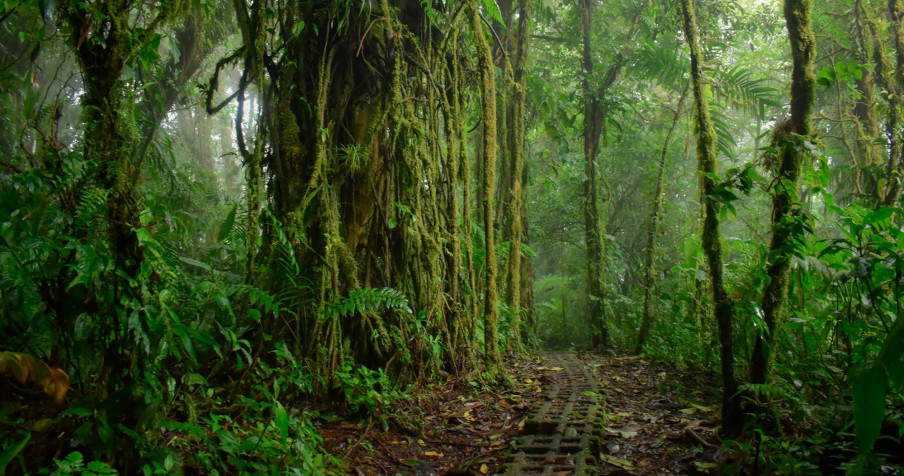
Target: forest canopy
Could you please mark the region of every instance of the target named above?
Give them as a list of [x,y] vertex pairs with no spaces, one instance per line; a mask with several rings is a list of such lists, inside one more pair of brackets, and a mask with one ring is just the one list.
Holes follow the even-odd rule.
[[0,17],[0,473],[96,474],[349,472],[346,461],[329,451],[315,423],[336,412],[377,423],[378,431],[404,425],[396,407],[414,392],[450,381],[472,390],[516,388],[511,359],[543,351],[580,349],[611,355],[635,355],[718,380],[718,433],[726,453],[719,470],[729,474],[902,471],[904,424],[904,216],[901,193],[904,168],[904,7],[900,0],[655,0],[609,2],[540,0],[382,1],[188,0],[3,0]]

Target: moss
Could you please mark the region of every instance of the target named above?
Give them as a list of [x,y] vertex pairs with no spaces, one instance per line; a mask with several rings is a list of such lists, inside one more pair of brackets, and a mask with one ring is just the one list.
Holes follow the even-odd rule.
[[715,315],[719,331],[723,400],[722,417],[724,431],[730,435],[738,435],[743,425],[743,417],[740,406],[740,399],[737,393],[738,386],[734,375],[733,332],[734,307],[723,281],[722,256],[718,210],[714,201],[707,198],[713,195],[715,184],[712,177],[716,172],[716,138],[708,103],[708,93],[702,73],[702,56],[694,9],[693,0],[682,0],[681,7],[686,40],[690,48],[691,66],[691,79],[694,102],[694,129],[697,145],[698,172],[701,183],[701,195],[703,203],[703,217],[702,244],[707,261],[715,306]]
[[485,35],[479,15],[479,8],[476,1],[472,1],[470,5],[472,10],[471,25],[477,52],[480,71],[483,133],[482,147],[483,159],[482,194],[486,260],[486,279],[484,289],[485,298],[484,305],[484,340],[488,375],[494,379],[506,379],[506,374],[502,365],[498,345],[498,312],[497,267],[495,250],[494,215],[493,201],[495,193],[496,174],[497,132],[497,117],[495,91],[495,74],[491,50]]

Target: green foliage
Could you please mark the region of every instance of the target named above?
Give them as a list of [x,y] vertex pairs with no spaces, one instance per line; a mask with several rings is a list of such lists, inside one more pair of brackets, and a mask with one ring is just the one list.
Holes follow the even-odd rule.
[[353,412],[359,412],[378,419],[385,430],[388,430],[387,412],[393,403],[402,397],[387,376],[379,369],[375,371],[363,366],[357,366],[345,365],[337,374],[337,387],[343,393],[345,401]]
[[325,305],[324,314],[329,317],[351,316],[355,313],[378,312],[383,308],[400,311],[410,314],[412,313],[406,296],[401,292],[391,288],[360,288],[351,290],[347,297],[342,297]]
[[67,455],[65,459],[61,460],[53,459],[57,469],[50,474],[64,476],[78,476],[76,475],[89,476],[116,475],[118,472],[107,464],[99,461],[91,461],[86,464],[83,456],[79,451],[75,451]]

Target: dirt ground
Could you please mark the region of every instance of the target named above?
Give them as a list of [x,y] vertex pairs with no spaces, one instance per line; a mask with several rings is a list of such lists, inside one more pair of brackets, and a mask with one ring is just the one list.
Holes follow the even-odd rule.
[[[507,361],[515,386],[505,391],[492,392],[471,381],[450,382],[414,394],[408,401],[400,402],[388,419],[388,431],[383,431],[380,421],[354,422],[338,420],[322,423],[319,428],[328,449],[348,463],[348,473],[362,475],[487,475],[502,471],[523,430],[524,423],[532,407],[543,398],[546,385],[557,368],[546,366],[547,358],[543,354]],[[599,474],[702,474],[716,467],[712,461],[723,457],[715,435],[717,418],[716,409],[707,402],[716,401],[716,391],[712,380],[701,374],[680,373],[635,357],[615,357],[581,354],[581,358],[603,384],[606,404],[603,445],[605,454],[599,455]]]

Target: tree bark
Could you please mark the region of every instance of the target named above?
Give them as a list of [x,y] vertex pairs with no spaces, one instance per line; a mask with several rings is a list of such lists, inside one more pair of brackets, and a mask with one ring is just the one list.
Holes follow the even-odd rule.
[[[854,188],[855,192],[879,199],[878,183],[880,178],[876,174],[878,167],[883,163],[881,146],[875,142],[880,136],[880,126],[877,113],[876,76],[880,74],[881,65],[877,65],[878,72],[868,68],[863,68],[861,78],[856,82],[861,94],[854,107],[854,116],[857,129],[857,145],[859,157],[854,157]],[[858,43],[862,63],[867,64],[875,57],[876,41],[873,31],[875,27],[870,16],[869,7],[864,0],[856,0],[854,7]]]
[[602,282],[603,266],[603,247],[600,220],[598,183],[597,174],[597,160],[604,119],[603,109],[596,91],[591,80],[593,73],[593,62],[591,46],[591,38],[594,0],[581,0],[581,17],[583,36],[582,71],[583,78],[582,87],[584,98],[583,147],[584,156],[583,215],[587,255],[588,309],[593,334],[592,341],[593,347],[597,349],[608,347],[609,343]]
[[525,122],[526,116],[525,108],[526,86],[525,68],[529,43],[529,35],[532,9],[531,0],[522,0],[518,27],[517,48],[515,56],[512,107],[509,142],[512,160],[511,172],[512,180],[510,216],[510,232],[509,273],[508,289],[511,320],[507,344],[509,351],[516,351],[521,347],[522,309],[522,263],[521,250],[524,214],[522,183],[526,126]]
[[895,56],[896,60],[894,73],[888,82],[887,88],[889,93],[889,117],[887,129],[891,145],[885,172],[885,188],[883,199],[884,206],[895,206],[901,194],[904,163],[902,156],[904,152],[904,137],[900,125],[900,108],[903,104],[898,95],[904,88],[904,9],[900,0],[888,0],[888,7],[891,23],[890,28],[894,31]]
[[815,76],[813,72],[813,64],[815,53],[815,38],[811,26],[812,0],[785,0],[784,12],[792,51],[791,115],[787,134],[778,129],[774,139],[776,147],[780,147],[779,157],[780,161],[775,188],[773,195],[772,232],[768,258],[767,273],[769,280],[764,291],[762,305],[765,327],[756,337],[750,364],[751,383],[761,384],[766,382],[772,361],[771,354],[776,341],[777,326],[787,296],[788,272],[791,263],[795,224],[797,190],[803,163],[809,153],[804,144],[812,135],[810,119],[814,98]]
[[681,116],[687,95],[689,84],[686,84],[675,110],[672,123],[667,133],[661,152],[658,164],[657,178],[653,198],[653,205],[648,225],[647,242],[644,254],[644,269],[643,273],[644,285],[644,298],[642,319],[634,352],[636,355],[641,353],[653,322],[653,292],[655,285],[653,269],[653,263],[655,251],[656,237],[662,200],[664,184],[664,172],[669,143]]
[[717,203],[709,198],[717,187],[712,177],[716,170],[716,136],[708,105],[708,94],[702,71],[702,58],[693,0],[681,0],[681,6],[685,35],[690,51],[691,64],[690,69],[695,111],[695,128],[697,143],[698,173],[701,181],[704,219],[703,217],[702,245],[707,258],[709,272],[715,306],[715,315],[719,330],[721,372],[723,389],[722,408],[723,429],[727,435],[736,435],[740,433],[743,422],[737,383],[734,372],[733,337],[733,322],[734,306],[723,282],[722,254]]
[[474,0],[471,4],[472,13],[471,20],[478,56],[478,60],[482,83],[481,93],[483,128],[483,165],[482,202],[485,240],[486,268],[484,311],[484,339],[487,368],[488,373],[494,378],[502,377],[505,371],[502,366],[498,342],[498,316],[497,263],[495,249],[493,198],[495,194],[497,120],[494,65],[491,50],[485,36],[480,17],[478,3]]

